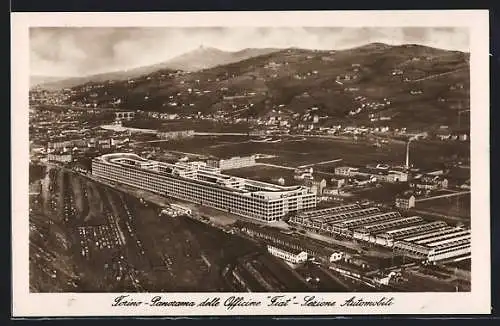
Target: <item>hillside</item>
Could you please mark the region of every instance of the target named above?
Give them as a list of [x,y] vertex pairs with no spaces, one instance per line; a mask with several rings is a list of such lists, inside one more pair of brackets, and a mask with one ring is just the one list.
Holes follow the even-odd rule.
[[56,79],[54,80],[36,84],[32,83],[31,87],[36,86],[51,91],[69,88],[77,87],[77,86],[89,83],[105,83],[109,81],[126,81],[131,78],[139,77],[161,69],[168,69],[162,66],[158,65],[137,68],[129,70],[117,71],[98,74],[80,77],[75,77],[63,79]]
[[108,106],[119,98],[119,107],[136,110],[168,112],[200,112],[204,113],[220,111],[236,112],[238,116],[265,116],[274,110],[303,114],[312,107],[317,107],[316,114],[329,117],[325,121],[335,121],[379,124],[393,126],[413,126],[417,128],[434,124],[452,125],[456,123],[458,110],[469,109],[469,54],[460,52],[443,50],[417,45],[390,46],[379,42],[351,49],[339,51],[321,51],[297,49],[286,49],[254,57],[237,62],[189,73],[168,74],[161,70],[128,82],[99,83],[76,86],[71,100],[83,103],[93,101],[100,106]]
[[30,78],[30,88],[32,88],[36,86],[51,83],[53,83],[61,80],[68,79],[67,77],[56,77],[52,76],[36,75],[31,75]]
[[156,68],[164,69],[164,68],[188,71],[196,71],[237,62],[258,56],[278,51],[277,49],[262,49],[252,48],[234,52],[223,51],[215,48],[207,47],[199,47],[199,48],[185,54],[176,57],[162,64],[156,66]]
[[126,80],[131,78],[135,78],[149,74],[159,70],[173,70],[194,71],[211,68],[219,65],[223,65],[236,62],[257,56],[277,51],[276,49],[246,49],[234,52],[222,51],[214,48],[206,47],[200,47],[194,50],[178,56],[166,61],[151,65],[126,70],[109,72],[80,77],[66,78],[47,78],[43,79],[33,76],[30,87],[37,86],[52,90],[75,87],[75,86],[91,82],[105,82],[109,80]]

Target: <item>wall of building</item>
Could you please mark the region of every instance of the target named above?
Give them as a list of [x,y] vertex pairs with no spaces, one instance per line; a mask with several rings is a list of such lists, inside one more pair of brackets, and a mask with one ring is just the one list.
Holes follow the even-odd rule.
[[194,130],[184,130],[183,131],[179,131],[159,132],[157,135],[157,136],[162,139],[174,139],[185,138],[189,138],[194,136]]
[[365,177],[374,178],[381,182],[397,183],[398,182],[408,182],[408,174],[400,171],[388,171],[381,169],[379,174],[377,171],[368,171],[356,168],[343,166],[345,167],[338,167],[334,169],[335,175],[347,177],[352,177],[361,176]]
[[64,163],[68,163],[72,161],[72,155],[70,154],[48,154],[47,159],[50,161],[52,161]]
[[243,193],[201,183],[194,180],[185,179],[165,174],[158,174],[153,171],[143,170],[131,167],[110,164],[96,158],[92,163],[92,174],[96,176],[126,184],[156,193],[181,199],[222,210],[242,216],[269,221],[276,221],[290,212],[316,207],[316,196],[311,193],[305,193],[296,192],[286,197],[268,200],[252,197],[250,193]]
[[334,262],[339,261],[343,258],[343,254],[338,252],[334,253],[330,256],[330,262]]
[[255,156],[251,155],[253,156],[234,157],[227,159],[223,159],[219,160],[218,165],[218,167],[222,170],[234,169],[252,166],[256,165],[256,163]]
[[296,264],[304,262],[307,260],[307,253],[302,251],[303,252],[297,253],[292,253],[282,249],[271,246],[268,246],[268,252],[272,254],[274,256],[292,263]]
[[426,259],[431,262],[434,262],[451,258],[468,254],[472,253],[471,252],[471,244],[470,243],[459,246],[440,251],[431,251]]

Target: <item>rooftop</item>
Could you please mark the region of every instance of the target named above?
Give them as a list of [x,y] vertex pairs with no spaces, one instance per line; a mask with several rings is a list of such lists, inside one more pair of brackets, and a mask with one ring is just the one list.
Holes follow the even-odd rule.
[[112,165],[131,167],[135,169],[150,171],[160,175],[164,175],[191,180],[232,191],[246,194],[263,199],[273,199],[308,191],[307,188],[299,186],[281,186],[273,184],[229,175],[220,173],[219,169],[207,166],[205,162],[178,162],[174,164],[146,159],[131,153],[115,153],[103,155],[94,160],[100,160]]
[[267,248],[270,249],[274,249],[282,252],[291,253],[289,254],[297,255],[304,251],[304,250],[288,247],[282,247],[274,245],[268,245]]

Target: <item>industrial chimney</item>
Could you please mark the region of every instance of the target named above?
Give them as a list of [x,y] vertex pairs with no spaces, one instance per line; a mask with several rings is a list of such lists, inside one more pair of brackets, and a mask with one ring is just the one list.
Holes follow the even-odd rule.
[[410,145],[411,141],[418,139],[416,137],[412,137],[408,140],[406,148],[406,155],[405,168],[408,169],[410,168],[410,156],[409,158],[410,152],[409,154],[410,149]]
[[406,157],[405,168],[408,169],[409,169],[410,165],[409,158],[409,150],[411,139],[407,142],[406,151]]

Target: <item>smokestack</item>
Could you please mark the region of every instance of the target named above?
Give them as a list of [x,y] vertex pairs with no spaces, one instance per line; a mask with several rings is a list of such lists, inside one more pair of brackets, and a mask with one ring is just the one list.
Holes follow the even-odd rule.
[[409,169],[410,165],[408,164],[410,164],[409,159],[409,150],[411,139],[410,139],[407,144],[406,149],[406,163],[405,165],[406,169]]

